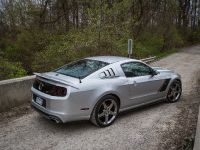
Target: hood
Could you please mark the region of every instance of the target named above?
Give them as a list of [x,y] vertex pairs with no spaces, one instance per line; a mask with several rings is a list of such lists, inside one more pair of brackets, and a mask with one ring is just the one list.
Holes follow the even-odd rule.
[[161,73],[161,72],[165,72],[174,73],[174,72],[175,71],[171,70],[165,68],[157,67],[152,67],[153,69]]
[[79,83],[79,79],[71,77],[64,75],[54,72],[47,72],[45,73],[34,73],[36,76],[37,77],[52,81],[58,83],[74,87],[74,88],[78,88],[77,86]]

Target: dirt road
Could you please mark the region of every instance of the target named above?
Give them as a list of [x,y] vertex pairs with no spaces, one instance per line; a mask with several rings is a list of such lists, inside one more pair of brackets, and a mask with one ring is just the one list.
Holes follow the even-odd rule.
[[[193,46],[195,47],[185,48],[181,52],[173,54],[152,64],[154,66],[160,66],[175,70],[182,75],[183,85],[183,95],[180,101],[173,104],[169,104],[164,102],[129,111],[121,114],[112,126],[105,128],[98,128],[85,121],[62,124],[55,124],[45,119],[32,110],[25,106],[28,110],[20,109],[25,111],[25,113],[15,110],[19,114],[13,116],[11,112],[5,114],[0,114],[1,119],[0,126],[0,149],[4,150],[11,149],[27,149],[25,150],[40,149],[44,150],[49,149],[57,149],[61,150],[66,149],[120,149],[149,150],[176,149],[184,143],[186,137],[193,137],[197,118],[197,114],[200,98],[198,95],[198,76],[200,79],[200,46]],[[12,116],[11,118],[6,119],[7,116]]]

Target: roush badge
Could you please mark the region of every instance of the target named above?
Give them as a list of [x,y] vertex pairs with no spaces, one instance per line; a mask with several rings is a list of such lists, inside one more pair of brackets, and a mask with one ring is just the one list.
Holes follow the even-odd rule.
[[41,90],[42,90],[42,89],[44,86],[45,85],[41,82],[39,85],[38,89]]

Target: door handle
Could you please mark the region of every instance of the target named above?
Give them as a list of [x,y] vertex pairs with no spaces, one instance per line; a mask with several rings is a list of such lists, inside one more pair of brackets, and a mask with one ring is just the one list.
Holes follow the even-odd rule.
[[137,84],[137,82],[135,81],[133,81],[133,85],[136,86]]

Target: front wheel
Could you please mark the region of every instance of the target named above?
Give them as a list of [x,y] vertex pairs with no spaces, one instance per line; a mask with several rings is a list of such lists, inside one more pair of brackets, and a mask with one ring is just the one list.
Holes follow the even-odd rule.
[[115,97],[111,95],[106,95],[108,96],[103,97],[95,106],[92,113],[90,121],[97,126],[104,127],[106,127],[112,124],[116,119],[118,115],[119,111],[119,104],[116,97]]
[[181,97],[182,89],[181,82],[177,80],[173,81],[169,88],[167,95],[167,101],[171,103],[177,102],[180,98]]

